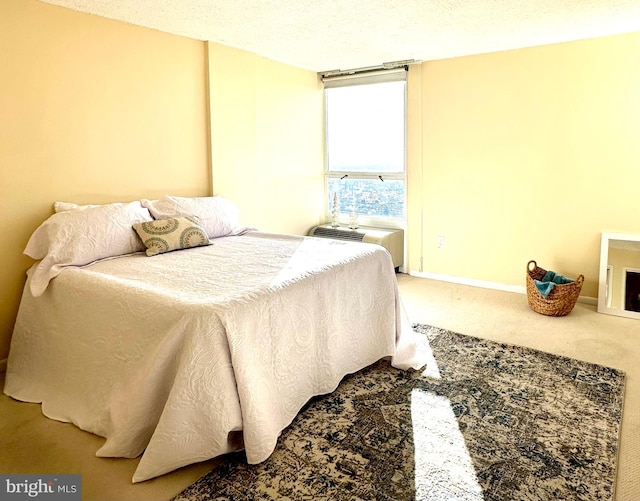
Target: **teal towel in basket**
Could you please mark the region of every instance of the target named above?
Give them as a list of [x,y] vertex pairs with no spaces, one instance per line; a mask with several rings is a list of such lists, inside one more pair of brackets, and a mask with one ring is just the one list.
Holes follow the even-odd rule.
[[574,281],[552,271],[547,271],[541,280],[534,280],[534,282],[541,295],[546,298],[552,291],[556,284],[564,284],[573,283]]

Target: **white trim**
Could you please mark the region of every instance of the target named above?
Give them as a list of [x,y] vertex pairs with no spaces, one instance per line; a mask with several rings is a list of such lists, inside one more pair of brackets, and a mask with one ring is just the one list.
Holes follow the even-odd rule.
[[5,372],[7,367],[7,360],[6,358],[0,360],[0,373]]
[[[421,278],[425,278],[444,282],[448,282],[457,284],[470,286],[515,293],[526,294],[526,286],[505,284],[493,282],[453,276],[433,273],[429,272],[420,272],[416,270],[410,270],[409,275]],[[597,305],[597,298],[586,296],[579,296],[578,301],[584,303],[592,305]]]
[[597,306],[597,302],[598,302],[597,298],[588,296],[581,296],[583,295],[579,296],[577,301],[581,303]]
[[613,276],[614,272],[613,265],[607,265],[606,270],[606,278],[605,297],[606,307],[611,308],[612,301],[613,281]]

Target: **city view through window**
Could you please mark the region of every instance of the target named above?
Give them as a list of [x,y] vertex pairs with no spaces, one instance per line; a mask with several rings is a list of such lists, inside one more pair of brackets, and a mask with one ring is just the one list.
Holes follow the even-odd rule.
[[405,190],[405,182],[401,180],[390,180],[381,181],[377,179],[352,179],[328,178],[328,197],[327,204],[330,213],[333,208],[333,198],[335,193],[338,206],[339,213],[345,215],[354,213],[359,216],[380,217],[404,220]]

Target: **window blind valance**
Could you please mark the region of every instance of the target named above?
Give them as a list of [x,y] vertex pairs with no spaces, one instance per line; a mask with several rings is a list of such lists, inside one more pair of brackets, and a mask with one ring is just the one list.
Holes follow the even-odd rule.
[[361,71],[354,70],[354,73],[342,73],[335,75],[322,75],[322,80],[325,88],[343,87],[353,85],[359,85],[398,81],[406,81],[406,77],[408,66],[404,66],[399,68],[374,70],[368,71],[367,70]]

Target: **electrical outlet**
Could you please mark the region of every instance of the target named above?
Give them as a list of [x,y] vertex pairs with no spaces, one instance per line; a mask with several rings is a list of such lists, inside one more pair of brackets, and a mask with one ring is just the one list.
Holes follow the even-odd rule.
[[438,236],[437,241],[437,247],[439,248],[443,248],[444,246],[444,240],[445,242],[444,236]]

